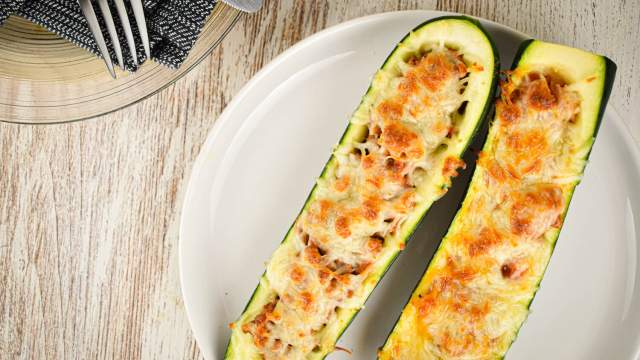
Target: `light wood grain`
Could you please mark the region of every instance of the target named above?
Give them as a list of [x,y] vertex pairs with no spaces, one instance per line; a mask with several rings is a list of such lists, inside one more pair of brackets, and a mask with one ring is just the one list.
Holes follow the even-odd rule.
[[239,89],[263,66],[294,43],[326,27],[363,15],[402,9],[435,9],[456,11],[491,19],[540,38],[596,51],[610,56],[619,65],[619,75],[611,101],[628,121],[634,136],[640,140],[640,124],[635,120],[640,110],[640,49],[637,45],[637,35],[640,31],[640,7],[637,2],[562,0],[497,2],[490,0],[446,1],[374,1],[284,2],[269,1],[261,12],[243,18],[217,50],[181,80],[150,99],[112,114],[78,123],[48,126],[23,126],[0,123],[0,359],[90,359],[95,358],[196,359],[201,357],[191,334],[181,298],[178,279],[177,238],[181,201],[193,161],[218,115]]

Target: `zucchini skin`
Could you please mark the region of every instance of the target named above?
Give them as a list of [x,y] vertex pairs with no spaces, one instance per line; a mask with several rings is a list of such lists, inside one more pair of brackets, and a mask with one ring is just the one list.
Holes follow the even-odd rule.
[[[447,20],[465,21],[471,24],[482,33],[490,46],[493,57],[492,61],[494,65],[491,74],[491,82],[484,106],[476,121],[473,130],[466,139],[463,149],[458,155],[462,157],[488,117],[492,113],[493,109],[492,99],[496,96],[498,89],[498,78],[500,67],[499,57],[496,46],[492,38],[477,19],[462,15],[448,15],[428,20],[416,26],[403,37],[385,59],[379,69],[384,69],[404,42],[415,32],[432,23]],[[290,233],[294,229],[295,222],[306,208],[314,193],[317,187],[317,182],[313,186],[303,205],[280,243],[283,244],[287,239]],[[378,279],[374,288],[365,298],[364,303],[370,297],[382,278],[387,272],[398,257],[400,251],[399,249],[387,263],[383,272]],[[427,213],[430,207],[428,207],[422,213],[418,221],[408,230],[403,242],[406,243],[412,238],[415,230]],[[323,168],[318,178],[322,179],[336,160],[333,152]],[[372,81],[362,97],[360,102],[356,107],[354,114],[360,109],[366,99],[370,94],[373,88],[373,83]],[[254,300],[261,286],[259,282],[242,312],[243,313],[248,309]],[[358,308],[349,319],[336,338],[336,342],[351,323],[360,310]],[[226,359],[233,359],[233,349],[230,338],[228,342],[224,357]],[[340,138],[339,143],[342,143],[345,138],[354,125],[350,121]],[[262,274],[261,279],[265,276],[266,271]],[[322,356],[323,360],[329,353]]]
[[[615,77],[617,70],[617,65],[609,58],[603,55],[596,55],[604,61],[605,68],[603,86],[598,112],[594,130],[591,135],[592,139],[596,138],[599,131],[609,98],[615,81]],[[533,39],[528,39],[521,42],[515,55],[510,70],[513,71],[519,66],[523,56],[528,48],[539,40]],[[475,174],[475,163],[474,170],[464,192],[463,199],[458,205],[454,219],[443,239],[446,237],[466,198],[473,182]],[[530,312],[531,305],[538,291],[549,263],[546,263],[545,270],[539,280],[531,298],[527,305],[527,310]],[[384,344],[379,348],[380,352],[385,347],[399,322],[403,312],[401,312],[396,320],[394,326],[389,332]],[[578,181],[571,191],[567,199],[567,205],[562,214],[562,219],[564,220],[568,211]],[[506,358],[506,354],[517,338],[525,322],[522,322],[516,333],[513,337],[506,352],[498,359],[502,360]],[[436,256],[443,246],[443,242],[441,242],[424,269],[423,274],[425,274],[434,260]],[[412,290],[405,303],[404,309],[409,303],[422,282],[422,277]],[[551,246],[551,256],[555,249],[562,227],[561,226]],[[484,148],[488,139],[494,120],[490,122],[488,131],[483,141],[482,149]],[[593,149],[593,144],[583,159],[588,160]],[[584,173],[584,166],[581,172]]]

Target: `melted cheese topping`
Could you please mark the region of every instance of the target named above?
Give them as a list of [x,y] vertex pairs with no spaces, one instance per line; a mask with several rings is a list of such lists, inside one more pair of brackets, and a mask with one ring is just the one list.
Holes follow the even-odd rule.
[[511,82],[503,83],[502,99],[497,102],[497,119],[492,128],[491,141],[481,154],[471,187],[451,229],[424,277],[418,290],[408,304],[398,325],[417,330],[417,338],[408,340],[391,338],[381,359],[493,359],[502,357],[525,318],[531,297],[537,288],[552,250],[552,233],[560,227],[565,204],[576,180],[575,175],[584,163],[575,154],[579,145],[572,143],[570,134],[580,107],[580,96],[553,77],[534,72],[529,74],[516,86]]
[[443,47],[437,47],[424,55],[400,64],[401,74],[389,82],[389,88],[382,92],[371,106],[368,133],[364,140],[335,152],[336,166],[333,171],[318,182],[314,195],[295,223],[293,245],[280,247],[267,267],[266,277],[273,292],[270,299],[259,314],[239,325],[244,333],[251,335],[263,359],[302,359],[321,347],[324,328],[333,321],[341,308],[359,308],[364,298],[359,292],[384,248],[399,245],[388,243],[388,239],[394,235],[421,199],[417,189],[427,172],[441,171],[447,176],[455,176],[457,168],[465,165],[458,158],[448,158],[443,169],[435,167],[434,155],[453,130],[452,115],[463,103],[464,79],[468,70],[460,54]]

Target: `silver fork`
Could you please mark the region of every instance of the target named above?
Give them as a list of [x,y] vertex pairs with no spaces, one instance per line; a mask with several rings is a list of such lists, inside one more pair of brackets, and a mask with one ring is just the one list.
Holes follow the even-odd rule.
[[[90,0],[78,0],[79,4],[86,19],[111,76],[115,79],[116,76],[113,65],[92,4]],[[97,0],[101,12],[107,28],[108,33],[114,48],[119,67],[124,69],[124,66],[120,44],[111,12],[108,5],[107,0]],[[141,0],[129,0],[142,41],[147,60],[150,56],[149,43],[145,17]],[[130,53],[131,53],[135,64],[138,65],[135,43],[130,23],[123,0],[114,0],[120,21],[124,30]]]

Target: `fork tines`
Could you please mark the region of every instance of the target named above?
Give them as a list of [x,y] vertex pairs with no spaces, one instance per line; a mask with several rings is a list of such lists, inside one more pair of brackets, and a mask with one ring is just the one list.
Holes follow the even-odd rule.
[[[94,9],[90,0],[78,0],[83,13],[93,34],[101,54],[112,77],[116,77],[112,61],[97,18]],[[97,0],[101,12],[110,38],[114,48],[119,67],[124,69],[124,63],[120,43],[116,29],[107,0]],[[125,5],[123,0],[114,0],[120,22],[122,26],[134,64],[138,65],[136,47],[130,23]],[[149,43],[144,12],[141,0],[129,0],[141,38],[147,59],[150,57]]]

